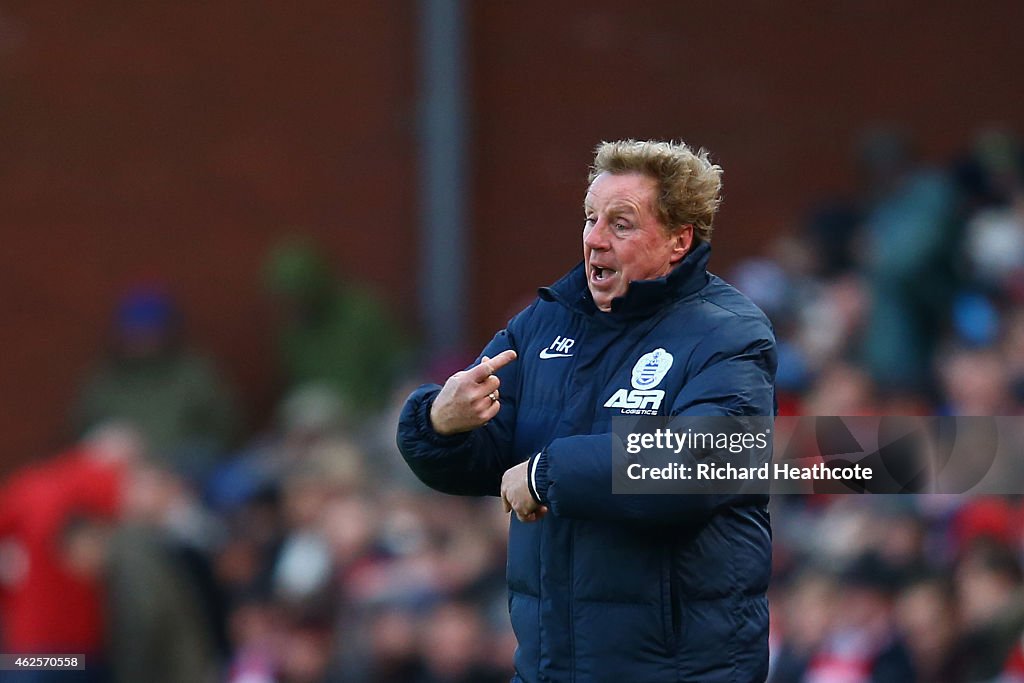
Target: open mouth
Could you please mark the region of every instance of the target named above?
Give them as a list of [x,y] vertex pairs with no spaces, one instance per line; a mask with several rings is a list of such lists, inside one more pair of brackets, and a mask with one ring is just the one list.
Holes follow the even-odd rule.
[[616,271],[609,268],[592,265],[592,279],[596,282],[603,282],[613,277],[616,273]]

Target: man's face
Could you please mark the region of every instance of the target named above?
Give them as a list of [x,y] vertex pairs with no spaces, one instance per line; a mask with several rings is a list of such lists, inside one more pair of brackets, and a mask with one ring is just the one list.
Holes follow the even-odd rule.
[[587,192],[584,205],[586,220],[583,233],[583,248],[588,286],[597,307],[603,311],[610,311],[612,300],[625,294],[632,281],[654,279],[666,275],[684,256],[691,246],[693,231],[689,225],[671,235],[655,211],[656,183],[654,179],[639,173],[618,174],[602,173],[592,183]]

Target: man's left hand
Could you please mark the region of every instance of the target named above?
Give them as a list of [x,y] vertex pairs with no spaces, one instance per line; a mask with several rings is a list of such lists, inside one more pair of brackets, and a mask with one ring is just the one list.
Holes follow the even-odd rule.
[[531,494],[528,483],[529,471],[529,459],[507,470],[503,476],[501,486],[501,495],[505,512],[514,511],[520,522],[532,522],[539,521],[548,511],[547,507],[538,503]]

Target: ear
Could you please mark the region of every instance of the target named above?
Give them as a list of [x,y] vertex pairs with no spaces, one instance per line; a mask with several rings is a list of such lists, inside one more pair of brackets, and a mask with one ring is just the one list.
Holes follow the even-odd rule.
[[694,239],[694,228],[692,224],[685,224],[676,232],[672,233],[672,250],[670,258],[670,263],[674,265],[681,261],[692,248]]

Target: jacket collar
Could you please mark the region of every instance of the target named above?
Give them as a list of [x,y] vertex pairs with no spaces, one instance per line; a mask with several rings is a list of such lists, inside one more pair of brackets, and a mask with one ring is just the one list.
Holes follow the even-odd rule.
[[[710,254],[710,244],[701,241],[671,272],[658,279],[630,282],[626,295],[612,300],[612,311],[604,315],[611,320],[645,316],[661,308],[667,304],[683,298],[698,291],[707,284],[709,277],[706,269]],[[593,302],[586,280],[585,266],[582,262],[551,286],[539,288],[538,293],[541,298],[550,301],[557,301],[573,309],[589,315],[600,313]]]

